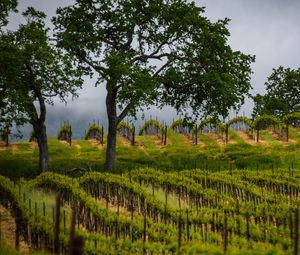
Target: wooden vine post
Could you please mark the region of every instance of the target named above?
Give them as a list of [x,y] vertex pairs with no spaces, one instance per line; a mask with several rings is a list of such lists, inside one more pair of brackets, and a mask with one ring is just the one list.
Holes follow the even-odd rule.
[[144,218],[143,233],[143,244],[145,247],[146,237],[146,230],[147,226],[146,213],[144,213]]
[[35,202],[35,220],[37,223],[37,202]]
[[246,215],[246,230],[247,240],[249,243],[250,239],[250,224],[249,220],[250,222],[250,217],[248,213]]
[[294,235],[293,222],[293,213],[294,212],[290,211],[289,216],[289,221],[290,235],[290,239],[293,240],[294,239]]
[[226,123],[225,128],[225,144],[228,144],[228,138],[229,134],[228,136],[229,128],[229,127]]
[[8,147],[9,145],[9,130],[10,129],[6,128],[7,132],[5,134],[5,146]]
[[227,223],[228,225],[227,220],[227,214],[225,210],[224,217],[224,254],[228,253],[227,252],[228,244],[228,228]]
[[69,146],[73,145],[72,144],[72,128],[70,125],[70,129],[69,140]]
[[20,240],[20,233],[21,227],[20,229],[21,219],[21,213],[17,207],[16,209],[16,213],[15,222],[16,226],[15,235],[15,247],[18,251],[19,250]]
[[167,205],[168,201],[168,186],[166,183],[165,192],[165,205]]
[[[165,131],[162,129],[161,130],[161,143],[164,144]],[[164,126],[164,121],[162,125]]]
[[188,243],[190,238],[189,223],[189,211],[190,210],[186,209],[186,219],[187,223],[186,223],[187,237],[187,241]]
[[257,131],[256,140],[258,144],[259,141],[259,122],[257,125]]
[[196,123],[195,128],[195,144],[198,145],[198,127]]
[[167,125],[165,125],[164,136],[164,145],[168,144],[167,143]]
[[286,124],[286,140],[288,143],[289,139],[289,126],[287,122]]
[[180,213],[179,217],[178,226],[178,251],[179,251],[181,246],[182,232],[182,218]]
[[135,127],[133,124],[132,131],[132,140],[131,145],[134,146],[135,144]]
[[101,137],[100,140],[101,138],[100,142],[102,146],[104,143],[104,128],[102,125],[101,130]]

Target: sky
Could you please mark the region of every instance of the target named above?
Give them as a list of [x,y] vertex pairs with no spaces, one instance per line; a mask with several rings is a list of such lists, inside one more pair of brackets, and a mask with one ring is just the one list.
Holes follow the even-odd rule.
[[[226,17],[231,20],[228,27],[231,34],[228,41],[233,50],[239,50],[244,53],[256,56],[256,61],[252,65],[253,74],[251,79],[252,89],[251,94],[261,93],[265,93],[264,84],[274,68],[281,66],[295,68],[300,68],[300,14],[300,0],[294,0],[201,0],[196,0],[196,5],[206,7],[205,15],[213,22]],[[72,125],[76,138],[81,138],[88,127],[88,123],[98,119],[106,128],[107,122],[105,104],[105,91],[103,87],[94,87],[95,80],[87,78],[85,78],[85,83],[82,90],[79,91],[80,97],[74,100],[68,100],[68,104],[66,105],[58,101],[55,102],[55,106],[49,106],[47,116],[47,126],[48,134],[54,136],[62,122],[68,120]],[[13,29],[17,27],[19,23],[23,21],[20,14],[29,6],[33,6],[39,10],[44,11],[48,16],[48,20],[47,25],[51,27],[50,17],[55,15],[57,7],[71,5],[74,0],[19,0],[19,13],[11,15],[9,28]],[[166,107],[162,111],[152,107],[144,112],[146,118],[157,117],[159,121],[163,120],[170,122],[178,117],[175,110],[170,107]],[[252,112],[253,102],[248,98],[238,114],[250,116]],[[25,127],[24,135],[26,136],[30,128]],[[237,113],[230,113],[233,116]]]

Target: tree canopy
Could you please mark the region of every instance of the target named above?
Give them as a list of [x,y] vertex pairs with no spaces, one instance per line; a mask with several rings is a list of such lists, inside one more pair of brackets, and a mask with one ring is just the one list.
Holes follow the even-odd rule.
[[[244,97],[251,87],[250,82],[250,63],[255,59],[251,56],[233,51],[227,43],[229,32],[226,27],[228,19],[218,21],[215,23],[211,22],[203,15],[204,9],[184,0],[131,1],[123,0],[119,1],[105,0],[101,1],[85,0],[76,0],[74,5],[58,9],[57,15],[54,19],[57,43],[71,55],[76,57],[78,67],[84,70],[88,74],[98,76],[98,84],[102,83],[106,86],[107,94],[106,102],[109,124],[107,163],[115,160],[108,157],[114,153],[116,130],[118,123],[128,114],[134,115],[138,109],[151,104],[163,105],[168,104],[181,111],[192,109],[195,115],[221,114],[226,116],[230,107],[237,108],[243,103]],[[106,168],[111,169],[114,165],[109,163]]]
[[266,94],[264,95],[257,94],[257,95],[253,97],[254,102],[253,117],[255,118],[263,114],[269,114],[274,115],[280,118],[286,114],[293,112],[300,111],[300,69],[295,69],[285,68],[281,66],[278,68],[273,70],[272,74],[268,78],[267,82],[265,83],[266,89]]
[[[16,10],[17,4],[17,0],[4,0],[0,2],[0,33],[1,55],[8,53],[4,51],[2,51],[4,42],[3,39],[5,35],[5,31],[3,29],[4,26],[7,25],[8,21],[8,16],[11,11],[18,11]],[[4,90],[3,81],[2,77],[0,77],[0,130],[7,128],[7,127],[11,121],[7,121],[9,120],[4,116],[7,116],[8,111],[12,112],[15,108],[12,108],[10,104],[7,104],[4,99],[7,95],[7,90]],[[3,66],[0,66],[0,71],[1,73],[5,71]],[[14,115],[15,117],[16,115],[16,111]]]
[[8,21],[7,18],[9,14],[10,11],[17,11],[16,9],[18,1],[16,0],[1,0],[0,5],[0,29],[3,26],[7,25]]
[[[76,95],[76,89],[81,86],[82,82],[80,71],[73,68],[72,63],[72,59],[64,55],[62,51],[57,49],[49,40],[48,30],[45,26],[44,20],[46,15],[30,7],[23,14],[27,21],[26,24],[22,24],[17,31],[9,32],[2,36],[0,43],[0,89],[4,92],[1,97],[1,115],[2,120],[8,122],[14,120],[23,122],[28,122],[32,125],[40,147],[44,146],[46,151],[44,153],[48,158],[46,130],[45,124],[46,116],[46,104],[53,104],[53,97],[59,97],[63,102],[68,94]],[[41,170],[47,170],[47,166],[43,166]]]

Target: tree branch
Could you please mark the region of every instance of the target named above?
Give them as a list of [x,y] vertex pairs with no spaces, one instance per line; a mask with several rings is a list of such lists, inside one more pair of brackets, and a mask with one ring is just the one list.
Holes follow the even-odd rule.
[[117,119],[118,123],[118,124],[125,118],[129,111],[129,110],[133,108],[135,104],[135,100],[133,98],[125,107],[121,113],[119,115]]
[[158,69],[153,75],[153,77],[154,77],[158,76],[160,72],[161,72],[166,68],[172,63],[176,60],[174,59],[168,61]]
[[[163,46],[171,44],[179,38],[181,36],[178,36],[170,40],[174,35],[175,34],[172,34],[157,47],[157,49],[150,54],[148,55],[142,54],[142,52],[141,51],[141,55],[134,58],[133,57],[132,63],[136,62],[137,61],[145,61],[149,59],[159,59],[159,60],[163,57],[167,57],[171,54],[169,53],[163,53],[159,55],[155,55],[159,53],[163,47]],[[141,46],[139,42],[139,46],[141,49]],[[142,37],[141,34],[140,37]]]
[[81,61],[92,67],[95,71],[100,72],[104,71],[107,69],[103,67],[104,66],[94,64],[91,60],[89,60],[85,57],[78,51],[76,51],[76,54]]
[[28,106],[29,112],[28,112],[30,120],[30,122],[29,120],[30,124],[34,125],[37,122],[38,118],[38,114],[36,109],[33,103],[34,102],[30,102],[29,104],[28,102]]
[[40,89],[37,85],[36,87],[36,76],[33,71],[30,65],[26,64],[26,67],[30,73],[32,80],[32,89],[38,99],[40,107],[40,114],[39,118],[35,107],[33,103],[30,103],[29,106],[30,111],[33,113],[40,122],[44,123],[46,119],[46,109],[45,100],[41,91],[41,87]]
[[153,53],[149,55],[141,55],[134,58],[133,59],[132,61],[133,63],[137,61],[145,61],[149,59],[157,59],[161,60],[161,58],[170,56],[170,53],[163,53],[159,55],[154,55]]
[[123,46],[121,49],[121,54],[124,54],[126,51],[127,50],[129,49],[132,42],[133,41],[134,27],[133,27],[129,33],[128,31],[127,37],[127,41]]
[[48,94],[42,93],[42,96],[49,97],[54,97],[58,95],[58,93],[50,94]]

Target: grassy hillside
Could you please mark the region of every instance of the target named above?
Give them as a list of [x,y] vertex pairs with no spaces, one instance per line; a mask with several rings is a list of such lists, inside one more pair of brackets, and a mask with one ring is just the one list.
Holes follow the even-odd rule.
[[[222,139],[221,135],[211,134],[198,134],[199,141],[198,145],[194,145],[191,139],[186,136],[169,132],[167,145],[164,146],[158,138],[154,136],[136,136],[136,146],[131,146],[129,141],[124,138],[119,137],[117,144],[117,172],[124,171],[128,169],[148,166],[168,170],[179,169],[204,168],[215,170],[233,168],[262,169],[283,167],[286,168],[300,168],[300,134],[298,130],[290,130],[291,137],[288,143],[278,139],[278,137],[270,131],[262,131],[260,136],[262,140],[258,143],[248,137],[246,133],[230,131],[229,142],[226,146]],[[73,141],[71,146],[64,142],[60,142],[53,138],[49,138],[49,151],[50,169],[56,172],[64,173],[73,168],[81,168],[99,171],[103,169],[106,148],[95,141],[79,140]],[[5,175],[11,178],[17,178],[21,176],[30,178],[38,175],[38,148],[36,143],[22,142],[16,142],[11,144],[7,149],[2,143],[0,149],[0,174]]]

